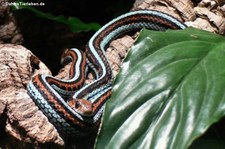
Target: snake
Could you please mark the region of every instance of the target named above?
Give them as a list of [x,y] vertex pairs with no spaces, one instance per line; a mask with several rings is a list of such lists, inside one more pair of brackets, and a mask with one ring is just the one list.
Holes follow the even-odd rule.
[[[106,101],[111,98],[113,79],[112,70],[105,53],[106,49],[111,41],[131,31],[137,31],[143,28],[160,31],[165,31],[168,29],[182,29],[186,28],[186,25],[177,19],[165,13],[154,10],[135,10],[137,11],[132,11],[117,17],[103,26],[91,37],[83,51],[75,48],[72,48],[65,51],[62,58],[62,62],[69,61],[71,62],[71,66],[68,79],[58,79],[50,75],[38,74],[31,79],[27,86],[27,90],[29,95],[42,112],[46,115],[50,122],[61,132],[66,135],[77,136],[87,135],[99,126]],[[85,84],[87,68],[89,68],[93,73],[95,77],[94,81],[89,84]]]

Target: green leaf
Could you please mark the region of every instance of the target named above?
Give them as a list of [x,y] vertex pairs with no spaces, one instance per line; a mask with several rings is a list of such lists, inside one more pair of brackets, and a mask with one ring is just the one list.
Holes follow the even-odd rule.
[[218,121],[224,116],[225,112],[225,38],[215,34],[191,28],[183,30],[170,30],[162,32],[143,30],[135,44],[131,49],[122,66],[121,71],[115,80],[111,99],[107,102],[100,131],[95,144],[96,149],[106,148],[115,149],[121,148],[166,149],[184,149],[189,147],[195,139],[202,135],[212,124]]
[[101,26],[97,23],[92,23],[94,22],[90,23],[86,23],[82,22],[79,18],[73,17],[69,17],[67,21],[67,23],[69,26],[72,32],[84,31],[88,31],[92,30],[97,31]]
[[21,0],[17,0],[12,7],[14,11],[15,10],[19,10],[24,9],[28,10],[32,12],[38,17],[51,20],[54,21],[68,25],[71,31],[74,32],[91,31],[91,30],[96,31],[101,27],[100,24],[92,22],[93,23],[86,23],[82,22],[79,18],[75,17],[68,17],[68,18],[62,15],[56,16],[55,16],[50,13],[45,13],[33,7],[26,5],[18,5],[16,4],[23,3],[25,2]]

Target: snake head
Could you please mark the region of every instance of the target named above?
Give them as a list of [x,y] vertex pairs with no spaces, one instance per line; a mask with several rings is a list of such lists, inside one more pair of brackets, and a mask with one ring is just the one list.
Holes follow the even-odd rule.
[[68,101],[68,103],[75,111],[84,116],[92,116],[93,112],[93,105],[91,101],[84,99],[75,99]]

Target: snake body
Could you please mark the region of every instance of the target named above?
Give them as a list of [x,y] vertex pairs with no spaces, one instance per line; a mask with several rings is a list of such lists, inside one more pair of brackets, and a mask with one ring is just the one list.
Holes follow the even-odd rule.
[[[184,24],[173,17],[161,12],[153,10],[139,10],[137,11],[133,11],[120,16],[112,20],[95,33],[89,41],[86,47],[85,54],[77,49],[72,49],[68,50],[64,53],[63,60],[68,59],[72,60],[72,63],[68,80],[61,80],[51,76],[38,74],[32,78],[27,87],[28,93],[40,109],[45,114],[58,130],[65,134],[72,135],[84,135],[88,133],[99,124],[105,102],[111,97],[112,80],[113,80],[111,68],[105,54],[105,50],[110,41],[128,32],[138,30],[145,28],[153,30],[164,31],[167,29],[183,29],[187,27]],[[85,71],[86,65],[93,70],[96,77],[92,83],[86,85],[84,84],[85,78]]]

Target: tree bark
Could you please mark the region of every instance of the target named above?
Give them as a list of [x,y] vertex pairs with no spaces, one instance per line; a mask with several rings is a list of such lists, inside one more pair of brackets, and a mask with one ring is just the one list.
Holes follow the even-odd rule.
[[0,43],[4,43],[21,44],[23,41],[23,37],[21,33],[20,32],[19,28],[18,28],[14,17],[12,13],[11,13],[8,5],[6,5],[6,2],[10,2],[7,0],[0,0],[0,33]]
[[[16,147],[21,148],[26,148],[35,146],[38,147],[48,147],[65,148],[65,145],[68,141],[64,138],[62,138],[55,128],[38,108],[27,94],[26,86],[33,76],[40,73],[43,74],[51,74],[48,68],[34,55],[28,50],[20,45],[6,44],[1,44],[0,47],[0,112],[0,144],[3,144],[2,147],[12,148]],[[215,1],[203,0],[199,2],[195,1],[187,0],[136,0],[132,9],[132,10],[145,9],[154,9],[169,14],[182,21],[189,26],[191,26],[220,34],[225,34],[225,6],[223,1]],[[126,35],[111,42],[109,47],[106,52],[112,68],[114,77],[118,74],[123,61],[138,34],[138,32],[132,36]],[[75,143],[71,142],[69,144],[69,148],[92,148],[95,135],[90,136],[92,137],[78,138]],[[67,65],[61,70],[57,76],[59,78],[65,78],[69,72],[70,65]],[[18,35],[18,31],[17,35],[13,35],[11,42],[18,44],[22,41],[21,37],[19,41],[14,38]],[[92,143],[83,145],[78,143],[84,139],[86,139]],[[0,39],[7,34],[11,35],[11,33],[1,32],[1,26],[0,29]],[[90,83],[94,78],[89,74],[89,78],[86,82]],[[5,43],[3,39],[1,43]]]

